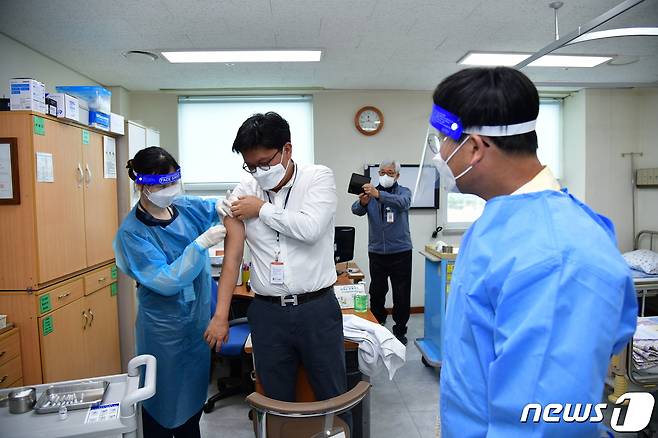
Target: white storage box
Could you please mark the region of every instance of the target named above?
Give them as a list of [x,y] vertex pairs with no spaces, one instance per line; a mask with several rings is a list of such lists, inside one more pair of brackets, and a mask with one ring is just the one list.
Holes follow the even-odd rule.
[[124,133],[124,117],[120,115],[114,113],[110,113],[110,130],[111,132],[123,135]]
[[45,114],[46,110],[45,101],[45,88],[44,84],[33,79],[25,78],[10,79],[10,108],[12,111],[19,110],[30,110],[40,112]]
[[333,285],[334,292],[338,301],[340,305],[341,309],[349,309],[354,308],[354,296],[358,293],[365,293],[365,285],[361,283],[357,284],[339,285]]
[[89,113],[88,104],[85,100],[78,99],[79,107],[79,117],[78,119],[79,123],[89,126]]
[[64,93],[52,93],[47,96],[57,102],[57,117],[65,118],[71,120],[76,121],[80,121],[80,116],[79,103],[78,99],[72,96],[68,95]]

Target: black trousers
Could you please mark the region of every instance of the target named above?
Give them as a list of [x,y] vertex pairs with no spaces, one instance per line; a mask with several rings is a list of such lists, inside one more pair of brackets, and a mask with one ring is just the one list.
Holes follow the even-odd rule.
[[[297,373],[301,363],[305,369],[317,400],[324,400],[346,393],[347,383],[342,316],[340,307],[334,294],[329,290],[318,298],[295,306],[289,305],[284,307],[277,303],[254,299],[248,310],[248,317],[251,334],[257,376],[267,397],[283,401],[295,401]],[[340,415],[346,423],[351,426],[351,413]]]
[[410,311],[411,280],[412,266],[412,250],[391,254],[383,254],[369,253],[369,266],[371,281],[369,290],[371,311],[380,323],[385,323],[387,316],[385,306],[386,296],[388,292],[388,279],[390,278],[393,291],[393,319],[395,323],[393,330],[394,335],[399,336],[406,334]]
[[180,426],[172,429],[168,429],[159,424],[154,418],[149,415],[146,409],[142,409],[142,428],[144,438],[200,438],[200,430],[199,423],[202,413],[202,409]]

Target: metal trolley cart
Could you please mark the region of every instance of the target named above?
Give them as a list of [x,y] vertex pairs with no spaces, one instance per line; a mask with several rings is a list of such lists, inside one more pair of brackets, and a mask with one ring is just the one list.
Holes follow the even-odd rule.
[[[61,419],[59,413],[38,413],[34,410],[23,414],[11,414],[8,408],[0,408],[0,435],[14,438],[55,437],[123,437],[136,438],[141,427],[141,414],[139,403],[153,396],[156,390],[156,358],[150,355],[142,355],[134,358],[129,362],[126,374],[39,385],[35,386],[38,401],[42,395],[47,396],[65,388],[83,387],[91,382],[108,382],[101,404],[83,409],[76,409],[75,403],[71,403],[65,419]],[[141,365],[144,385],[140,387],[140,369]]]

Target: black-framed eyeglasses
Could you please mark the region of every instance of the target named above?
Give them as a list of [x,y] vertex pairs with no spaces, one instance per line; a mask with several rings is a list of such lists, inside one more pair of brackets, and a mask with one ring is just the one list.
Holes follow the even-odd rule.
[[257,169],[261,169],[263,171],[268,171],[271,167],[270,162],[280,153],[282,153],[282,151],[277,151],[267,162],[266,164],[260,164],[256,166],[251,166],[244,162],[242,168],[247,172],[251,174],[252,174],[256,173]]

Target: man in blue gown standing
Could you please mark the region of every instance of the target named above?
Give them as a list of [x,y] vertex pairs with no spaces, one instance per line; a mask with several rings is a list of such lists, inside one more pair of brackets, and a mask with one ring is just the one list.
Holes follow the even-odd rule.
[[428,147],[443,184],[449,191],[475,194],[488,201],[481,216],[464,235],[454,271],[445,320],[444,359],[441,372],[441,416],[443,437],[598,437],[600,425],[592,422],[520,422],[524,406],[529,403],[546,404],[601,403],[609,359],[629,341],[636,326],[637,304],[629,269],[617,249],[613,224],[561,188],[548,167],[538,162],[535,124],[539,108],[538,90],[525,75],[508,67],[465,69],[441,81],[435,92]]

